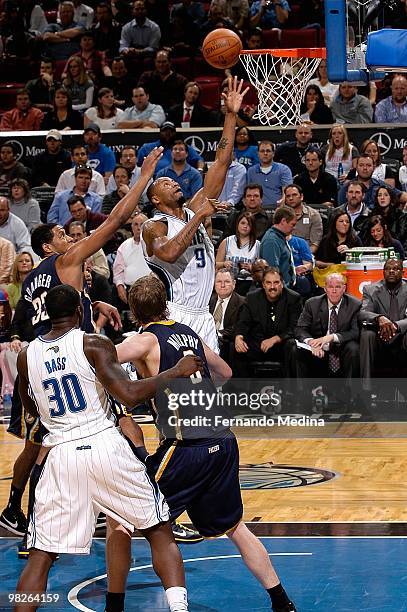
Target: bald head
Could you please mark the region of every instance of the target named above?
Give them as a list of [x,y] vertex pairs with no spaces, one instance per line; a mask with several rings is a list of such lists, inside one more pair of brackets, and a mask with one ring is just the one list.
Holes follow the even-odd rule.
[[9,215],[9,201],[7,197],[0,197],[0,225],[2,225],[7,222]]
[[407,80],[404,76],[400,75],[394,77],[391,85],[392,97],[394,102],[401,104],[405,103],[407,96]]

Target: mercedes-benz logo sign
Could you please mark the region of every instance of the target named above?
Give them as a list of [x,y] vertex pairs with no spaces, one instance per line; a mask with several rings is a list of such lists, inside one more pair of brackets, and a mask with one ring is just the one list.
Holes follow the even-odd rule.
[[386,155],[392,148],[392,140],[388,134],[381,132],[372,134],[371,139],[375,141],[379,147],[382,155]]
[[3,144],[8,144],[12,145],[17,153],[16,157],[17,161],[21,159],[22,158],[24,154],[24,150],[23,146],[19,141],[15,140],[8,140],[2,143]]
[[184,139],[184,142],[188,145],[195,149],[201,156],[204,151],[205,149],[205,143],[203,139],[198,136],[194,135],[191,135]]

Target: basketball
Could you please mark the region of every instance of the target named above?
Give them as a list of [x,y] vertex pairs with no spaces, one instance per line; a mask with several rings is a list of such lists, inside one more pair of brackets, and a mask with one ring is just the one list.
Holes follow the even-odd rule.
[[220,28],[211,32],[205,37],[202,48],[202,52],[205,60],[213,67],[222,69],[230,67],[237,63],[242,47],[242,43],[238,35],[230,29]]

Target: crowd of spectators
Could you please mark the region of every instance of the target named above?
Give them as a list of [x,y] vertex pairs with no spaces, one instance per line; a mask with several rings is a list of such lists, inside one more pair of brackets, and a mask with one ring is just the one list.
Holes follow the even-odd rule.
[[[335,86],[328,79],[324,60],[306,89],[294,140],[276,146],[269,135],[257,142],[250,127],[256,126],[255,104],[247,104],[239,114],[234,153],[220,199],[231,207],[228,217],[220,217],[211,235],[216,248],[216,281],[210,307],[215,319],[223,356],[231,363],[235,374],[250,372],[251,362],[280,361],[284,373],[291,376],[315,374],[349,377],[372,374],[371,349],[379,346],[398,355],[405,349],[402,268],[407,240],[407,146],[398,164],[382,158],[378,143],[367,139],[359,149],[349,140],[346,124],[407,122],[407,77],[398,73],[364,91],[347,82]],[[202,186],[206,164],[196,150],[183,141],[177,128],[222,126],[225,114],[220,94],[229,73],[247,79],[241,65],[217,73],[204,64],[200,50],[204,36],[217,27],[227,27],[238,33],[247,47],[262,48],[266,29],[297,27],[323,29],[323,1],[311,0],[295,4],[286,0],[213,0],[208,3],[186,0],[176,3],[143,0],[106,2],[0,1],[1,80],[10,80],[10,61],[13,67],[12,82],[20,82],[13,108],[2,108],[0,130],[4,134],[18,130],[48,132],[38,145],[46,149],[34,157],[30,167],[19,160],[12,137],[0,146],[0,226],[1,284],[13,309],[23,277],[36,261],[30,242],[30,232],[40,221],[60,223],[75,241],[82,239],[100,224],[139,177],[142,160],[155,145],[165,147],[154,178],[167,176],[179,183],[187,202]],[[144,192],[137,211],[108,245],[88,262],[87,272],[94,297],[114,302],[126,313],[128,287],[146,271],[140,244],[140,227],[153,211]],[[362,301],[346,293],[346,284],[339,272],[350,247],[392,248],[399,259],[385,265],[383,280]],[[103,130],[157,129],[156,141],[121,148],[117,155],[103,143]],[[218,88],[210,104],[202,102],[201,74],[216,76]],[[314,124],[330,124],[328,142],[322,147],[315,145],[312,129]],[[64,132],[82,129],[83,139],[68,152],[64,145]],[[400,12],[385,13],[388,25],[406,23],[405,2],[400,2]],[[26,326],[15,334],[29,340]],[[359,338],[364,364],[357,360]],[[42,198],[39,189],[48,190],[48,198]],[[16,328],[10,320],[9,339]]]

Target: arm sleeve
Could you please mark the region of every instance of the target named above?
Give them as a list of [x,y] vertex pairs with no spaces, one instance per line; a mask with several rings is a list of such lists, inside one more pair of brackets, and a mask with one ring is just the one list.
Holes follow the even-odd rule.
[[124,25],[121,31],[121,35],[119,45],[119,53],[121,53],[124,51],[128,50],[131,46],[131,38],[130,34],[129,29],[130,24],[125,24],[127,25]]
[[314,217],[313,222],[311,226],[310,237],[310,243],[318,246],[322,238],[323,232],[323,227],[322,220],[320,214],[315,214]]
[[57,223],[59,222],[59,218],[60,200],[59,194],[56,194],[47,215],[47,222],[50,223]]
[[29,211],[29,215],[27,223],[27,227],[30,233],[37,225],[41,224],[40,209],[40,208],[37,200],[33,199],[31,199],[31,205]]
[[3,240],[0,249],[1,268],[0,266],[0,283],[3,284],[8,283],[10,279],[11,271],[15,257],[15,250],[13,244],[7,240]]
[[155,107],[149,119],[149,121],[155,122],[158,126],[162,126],[161,125],[165,120],[165,114],[163,108],[159,105],[155,105]]
[[269,266],[271,266],[279,268],[280,257],[279,257],[280,251],[277,246],[275,241],[268,237],[263,239],[261,243],[260,250],[260,257],[266,260]]
[[385,101],[380,101],[377,105],[375,109],[374,118],[374,122],[377,123],[385,123],[387,122],[387,118],[385,110],[385,105],[382,103]]
[[123,255],[122,251],[119,246],[119,248],[117,251],[116,257],[113,264],[113,282],[115,286],[121,285],[125,285],[124,278],[124,274],[125,264]]
[[246,184],[246,171],[239,168],[239,171],[234,178],[233,187],[231,191],[229,196],[228,201],[235,206],[239,203],[243,195],[244,188]]
[[291,184],[293,181],[292,173],[289,167],[283,164],[284,167],[282,168],[281,177],[281,185],[284,186]]

